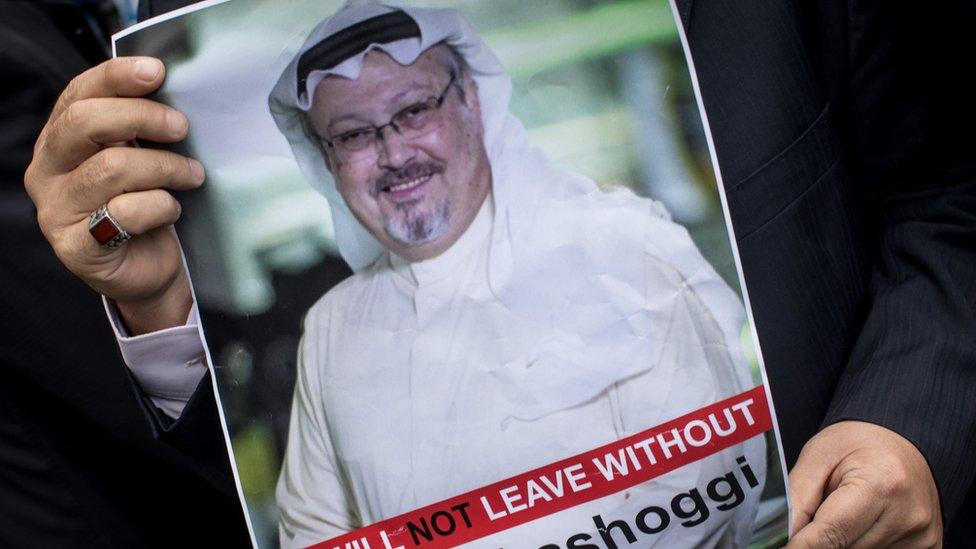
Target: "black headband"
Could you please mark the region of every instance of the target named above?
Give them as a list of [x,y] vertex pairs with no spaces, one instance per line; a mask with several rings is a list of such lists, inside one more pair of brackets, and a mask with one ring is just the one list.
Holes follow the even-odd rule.
[[420,30],[415,21],[408,15],[400,10],[364,20],[327,37],[303,53],[299,59],[297,67],[298,78],[297,85],[297,97],[300,97],[305,88],[309,74],[315,70],[328,70],[364,50],[372,44],[382,44],[408,38],[420,38]]

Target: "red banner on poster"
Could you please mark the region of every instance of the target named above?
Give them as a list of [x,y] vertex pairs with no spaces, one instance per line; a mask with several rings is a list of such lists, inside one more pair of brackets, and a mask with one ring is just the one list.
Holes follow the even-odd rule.
[[768,431],[773,426],[764,387],[759,387],[695,411],[663,424],[595,449],[460,495],[353,531],[312,546],[317,549],[399,549],[453,547],[497,533],[578,505],[628,489]]

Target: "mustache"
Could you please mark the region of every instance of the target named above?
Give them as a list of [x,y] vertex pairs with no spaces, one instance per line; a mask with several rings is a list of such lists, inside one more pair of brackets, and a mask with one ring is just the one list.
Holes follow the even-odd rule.
[[388,171],[376,180],[371,189],[374,196],[380,192],[389,188],[415,179],[434,175],[442,173],[445,168],[445,163],[436,160],[422,161],[412,162],[397,169]]

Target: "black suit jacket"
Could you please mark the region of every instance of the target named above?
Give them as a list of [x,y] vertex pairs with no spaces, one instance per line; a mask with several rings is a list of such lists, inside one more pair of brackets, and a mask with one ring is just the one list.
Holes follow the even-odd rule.
[[131,382],[97,297],[61,265],[37,228],[35,211],[23,188],[23,173],[31,158],[33,145],[55,100],[72,77],[107,57],[107,43],[95,13],[84,13],[75,2],[0,1],[0,236],[0,392],[0,547],[120,547],[245,546],[249,543],[208,382],[190,404],[190,413],[175,426],[143,415],[156,413]]
[[967,77],[975,51],[976,5],[963,0],[926,4],[905,1],[827,0],[678,0],[712,132],[789,466],[793,464],[803,444],[824,425],[847,419],[867,421],[894,430],[915,444],[928,461],[936,480],[952,544],[975,547],[972,485],[976,466],[976,102],[976,89]]

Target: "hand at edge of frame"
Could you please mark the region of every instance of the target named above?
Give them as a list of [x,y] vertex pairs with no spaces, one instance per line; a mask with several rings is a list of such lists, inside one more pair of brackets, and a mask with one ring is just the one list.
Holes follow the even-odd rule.
[[[182,255],[172,226],[180,215],[181,207],[170,191],[197,188],[205,178],[200,163],[171,152],[131,146],[137,138],[165,144],[184,140],[189,126],[186,117],[177,110],[143,97],[161,86],[166,70],[159,60],[146,57],[122,57],[101,63],[74,78],[58,99],[34,147],[34,157],[25,174],[25,189],[36,206],[38,225],[62,263],[96,292],[114,300],[131,333],[140,334],[184,324],[192,303],[189,282],[182,265]],[[103,204],[133,238],[113,250],[98,244],[87,229],[88,216]]]
[[939,498],[935,482],[925,458],[911,442],[889,429],[861,421],[842,421],[825,428],[806,444],[789,476],[793,514],[793,532],[787,548],[902,547],[925,548],[942,546],[943,528]]

